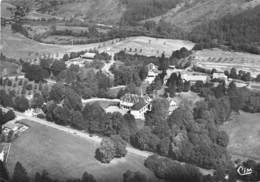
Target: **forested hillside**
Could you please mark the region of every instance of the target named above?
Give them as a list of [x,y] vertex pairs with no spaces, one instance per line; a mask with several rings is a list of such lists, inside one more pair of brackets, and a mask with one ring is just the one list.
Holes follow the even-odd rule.
[[236,15],[227,15],[220,19],[209,22],[194,28],[190,35],[190,39],[200,44],[195,47],[198,49],[213,47],[220,44],[231,46],[232,49],[237,50],[246,51],[248,52],[260,54],[260,4],[254,8],[249,10],[248,10]]
[[157,16],[158,16],[165,13],[169,10],[176,7],[177,4],[185,0],[121,0],[121,2],[125,5],[127,10],[126,11],[123,16],[121,20],[121,23],[126,24],[134,24],[141,20],[143,20]]

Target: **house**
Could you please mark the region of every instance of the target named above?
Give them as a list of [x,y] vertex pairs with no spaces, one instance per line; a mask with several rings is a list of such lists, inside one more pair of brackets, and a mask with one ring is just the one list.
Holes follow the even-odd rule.
[[94,58],[96,55],[96,53],[94,53],[86,52],[85,54],[80,56],[80,58],[85,59],[94,59]]
[[146,66],[146,67],[148,71],[148,74],[145,80],[145,82],[149,83],[150,84],[152,83],[160,72],[158,69],[158,66],[157,66],[152,63],[151,63]]
[[120,108],[124,110],[130,111],[131,114],[137,119],[144,119],[144,113],[150,110],[151,110],[151,103],[152,99],[148,96],[141,96],[134,94],[126,93],[128,94],[126,94],[120,98]]
[[179,107],[179,106],[176,100],[172,99],[173,98],[168,98],[169,106],[169,115],[175,110]]
[[4,136],[9,137],[10,135],[11,139],[14,139],[18,134],[23,132],[27,130],[29,127],[19,122],[17,122],[13,120],[8,122],[3,125],[2,126],[2,132]]

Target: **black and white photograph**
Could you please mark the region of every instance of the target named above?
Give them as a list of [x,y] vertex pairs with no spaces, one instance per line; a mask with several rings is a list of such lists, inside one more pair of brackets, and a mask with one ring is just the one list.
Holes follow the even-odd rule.
[[260,182],[260,0],[0,0],[0,15],[1,19],[0,36],[0,182]]

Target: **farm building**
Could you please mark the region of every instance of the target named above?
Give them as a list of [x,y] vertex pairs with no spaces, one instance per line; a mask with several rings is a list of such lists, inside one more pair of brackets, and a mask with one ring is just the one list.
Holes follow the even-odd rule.
[[140,96],[135,94],[131,94],[130,93],[126,94],[120,98],[120,108],[124,110],[130,111],[131,114],[137,119],[144,119],[144,113],[150,110],[151,110],[151,103],[152,99],[148,96]]
[[96,55],[96,53],[94,53],[86,52],[85,54],[80,56],[80,58],[87,59],[94,59],[94,58]]

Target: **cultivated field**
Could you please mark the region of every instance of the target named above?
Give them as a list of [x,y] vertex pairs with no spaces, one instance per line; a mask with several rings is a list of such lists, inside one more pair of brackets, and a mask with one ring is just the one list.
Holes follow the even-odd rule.
[[13,142],[10,152],[7,165],[9,170],[13,171],[16,162],[20,161],[27,170],[30,175],[34,176],[35,173],[46,169],[52,177],[58,178],[60,179],[81,177],[85,170],[94,175],[97,180],[103,182],[116,182],[122,180],[122,175],[126,170],[141,171],[145,173],[149,178],[154,179],[153,173],[144,167],[143,162],[144,162],[144,158],[131,153],[124,157],[126,158],[113,160],[111,164],[102,164],[94,158],[96,148],[98,147],[98,144],[79,137],[68,134],[64,132],[26,120],[22,121],[31,127]]
[[211,69],[215,68],[218,70],[229,70],[233,67],[234,67],[238,70],[250,71],[252,76],[255,76],[260,73],[260,55],[248,54],[250,53],[235,52],[223,51],[219,49],[213,49],[209,50],[206,50],[198,51],[194,54],[196,58],[195,63],[196,65]]
[[240,112],[240,115],[236,116],[230,121],[226,123],[222,126],[223,130],[225,130],[229,136],[229,142],[228,149],[232,155],[234,159],[240,158],[241,159],[252,159],[260,161],[260,114],[258,113],[254,114],[242,112]]

